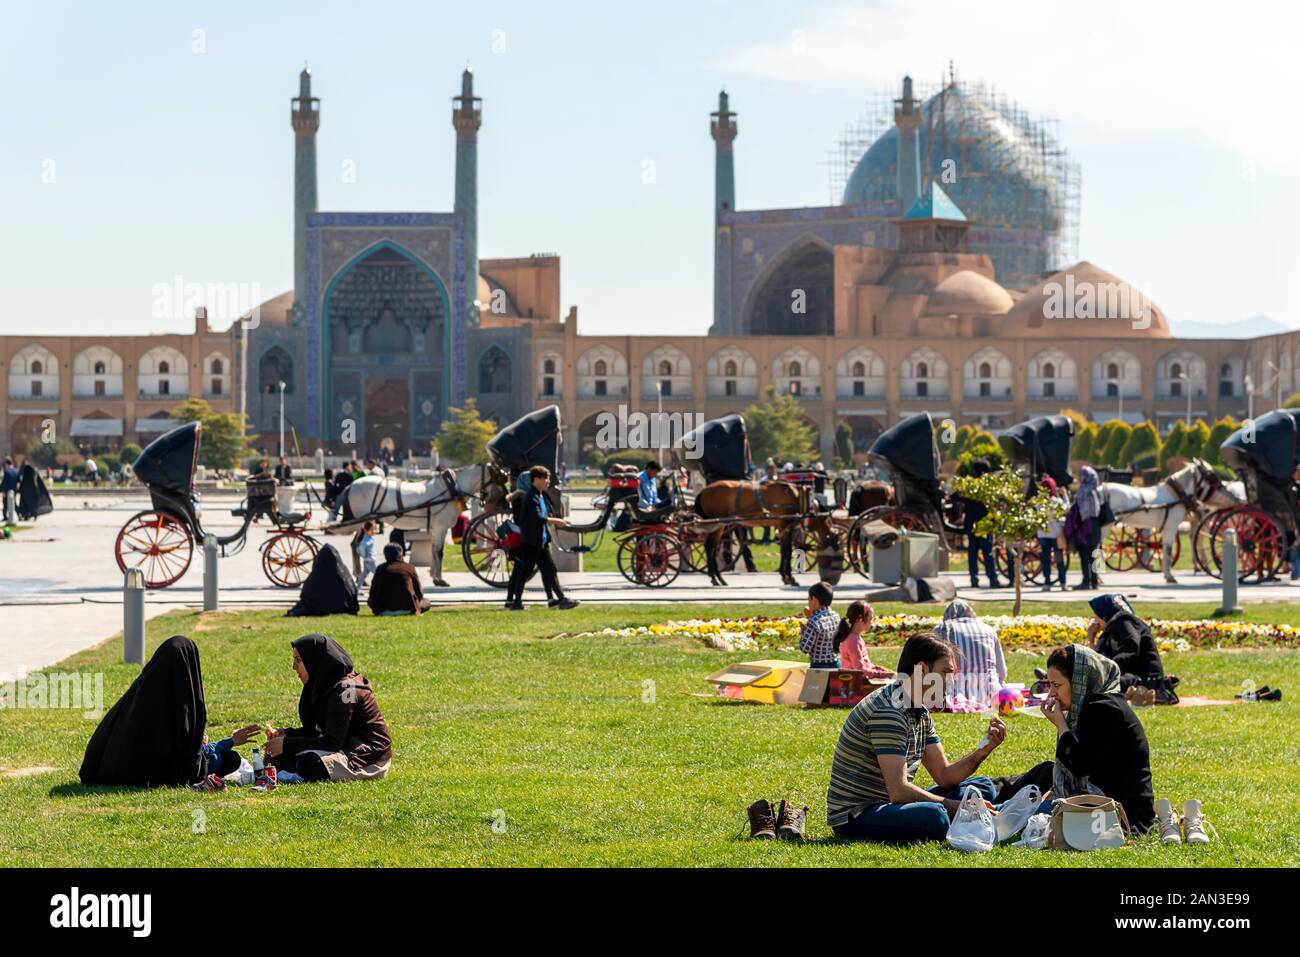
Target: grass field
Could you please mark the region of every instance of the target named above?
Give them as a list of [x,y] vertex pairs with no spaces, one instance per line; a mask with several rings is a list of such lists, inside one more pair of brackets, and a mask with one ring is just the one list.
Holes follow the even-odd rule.
[[[83,788],[76,773],[95,721],[70,710],[8,709],[0,713],[0,856],[5,865],[735,865],[964,866],[971,861],[941,844],[901,848],[836,842],[823,818],[831,752],[846,711],[729,704],[685,695],[709,690],[703,676],[729,662],[763,655],[720,652],[686,641],[560,637],[555,634],[697,616],[791,613],[794,606],[587,605],[570,613],[459,608],[412,619],[334,618],[302,622],[265,612],[171,613],[149,623],[149,650],[169,634],[190,634],[201,648],[211,736],[252,720],[292,722],[299,686],[290,668],[289,640],[312,629],[338,638],[372,682],[395,737],[394,770],[384,782],[286,787],[264,796],[241,787],[202,796],[186,789],[150,791]],[[1086,856],[1000,847],[978,863],[999,866],[1300,865],[1300,756],[1295,739],[1300,650],[1209,650],[1167,655],[1167,669],[1182,676],[1181,693],[1231,698],[1246,678],[1287,690],[1282,703],[1144,710],[1158,796],[1202,799],[1223,840],[1207,848],[1140,846]],[[760,796],[809,804],[809,841],[801,846],[744,841],[745,805]],[[1012,718],[1008,740],[981,769],[990,774],[1016,773],[1050,756],[1055,733],[1045,720]],[[70,658],[61,669],[104,671],[106,707],[114,703],[139,669],[120,664],[120,639]],[[981,738],[984,722],[972,716],[937,715],[936,723],[950,756],[962,755]],[[1253,605],[1248,617],[1300,624],[1300,605]],[[1213,606],[1147,606],[1151,617],[1206,617]],[[1027,680],[1041,656],[1009,653],[1012,680]],[[898,649],[878,648],[872,659],[893,666]],[[1071,603],[1055,611],[1080,614],[1084,605]],[[1001,614],[1009,609],[989,602],[981,611]]]

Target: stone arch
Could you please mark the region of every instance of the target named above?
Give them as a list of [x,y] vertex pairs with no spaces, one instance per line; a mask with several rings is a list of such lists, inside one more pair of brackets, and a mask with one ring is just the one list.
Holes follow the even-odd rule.
[[141,396],[186,397],[189,391],[189,368],[185,356],[173,347],[163,345],[151,349],[140,358],[138,369],[138,388]]
[[563,395],[563,356],[557,352],[549,350],[541,353],[538,359],[538,395],[545,398],[555,398]]
[[981,349],[970,356],[964,364],[963,373],[964,396],[968,398],[1006,398],[1011,396],[1014,382],[1014,368],[1010,358],[994,347],[990,346]]
[[758,364],[753,355],[738,346],[728,344],[711,355],[706,362],[706,378],[708,395],[712,398],[731,397],[752,397],[757,395],[758,377]]
[[20,350],[12,356],[9,365],[9,397],[14,398],[39,398],[58,397],[60,388],[60,369],[57,357],[46,347],[33,343]]
[[772,378],[778,392],[790,395],[808,397],[821,396],[821,360],[807,348],[796,346],[786,350],[772,362]]
[[205,395],[215,397],[227,396],[230,391],[229,385],[231,372],[229,360],[221,352],[214,352],[207,355],[203,361],[203,390]]
[[642,364],[642,389],[644,398],[652,398],[660,394],[666,397],[691,397],[691,359],[681,350],[672,344],[663,344],[646,355]]
[[1029,399],[1073,398],[1077,397],[1077,362],[1061,349],[1050,348],[1041,351],[1031,358],[1028,365],[1027,387]]
[[121,397],[123,393],[123,374],[124,364],[120,355],[106,345],[99,344],[88,347],[75,356],[73,362],[73,397]]
[[482,394],[511,393],[513,386],[513,364],[511,358],[499,345],[493,344],[483,351],[479,359],[478,366],[478,392]]
[[882,357],[873,351],[864,347],[858,347],[841,356],[836,365],[836,386],[837,398],[882,398],[886,395],[887,377],[887,367]]
[[949,371],[947,361],[940,353],[926,345],[915,350],[906,357],[900,366],[901,395],[904,399],[915,398],[947,398],[949,391]]
[[746,320],[744,333],[755,335],[794,335],[827,336],[834,333],[834,260],[832,247],[823,240],[811,234],[805,234],[787,245],[766,264],[754,282],[742,313]]
[[577,394],[579,398],[588,398],[608,396],[626,397],[628,393],[629,374],[626,356],[610,346],[602,344],[587,350],[579,356],[576,364]]
[[[1106,397],[1116,397],[1122,395],[1126,398],[1140,397],[1142,388],[1142,377],[1141,362],[1131,353],[1119,347],[1102,353],[1094,360],[1092,372],[1092,397],[1096,399]],[[1110,380],[1117,380],[1117,384]]]
[[277,394],[279,390],[278,382],[284,381],[286,395],[293,394],[295,388],[293,359],[281,345],[274,345],[263,352],[259,360],[258,389],[263,394]]
[[1187,349],[1174,349],[1162,356],[1156,363],[1156,396],[1160,398],[1185,398],[1189,393],[1193,396],[1204,396],[1207,390],[1206,363],[1202,357]]

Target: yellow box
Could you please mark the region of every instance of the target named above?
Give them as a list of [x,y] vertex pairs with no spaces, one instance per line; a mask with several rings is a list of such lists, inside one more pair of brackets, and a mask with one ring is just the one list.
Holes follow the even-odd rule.
[[716,685],[726,685],[740,688],[743,699],[760,703],[795,705],[799,703],[808,663],[774,659],[737,663],[724,668],[708,676],[707,680]]

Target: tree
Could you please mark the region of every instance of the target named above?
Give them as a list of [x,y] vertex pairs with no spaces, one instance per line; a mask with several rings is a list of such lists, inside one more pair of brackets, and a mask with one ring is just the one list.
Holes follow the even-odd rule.
[[1156,468],[1160,447],[1159,436],[1154,424],[1145,420],[1132,430],[1120,457],[1121,463],[1131,463],[1136,470]]
[[1081,430],[1087,427],[1090,423],[1088,417],[1078,410],[1067,407],[1061,409],[1059,414],[1064,417],[1071,420],[1073,424],[1073,434],[1077,436]]
[[841,421],[837,426],[835,436],[835,451],[838,467],[847,469],[853,467],[853,449],[852,428],[848,423]]
[[968,476],[972,474],[974,463],[979,460],[985,461],[991,469],[1000,469],[1006,465],[1006,455],[996,442],[987,441],[981,442],[977,441],[969,445],[958,458],[958,465],[955,473],[959,476]]
[[1209,426],[1202,420],[1197,420],[1187,432],[1181,454],[1187,459],[1202,457],[1210,436]]
[[1169,460],[1174,457],[1183,455],[1182,450],[1186,440],[1187,430],[1182,420],[1177,420],[1172,427],[1161,447],[1158,460],[1159,468],[1163,473],[1168,474],[1169,470]]
[[121,462],[132,466],[143,450],[137,443],[127,443],[122,446],[120,457]]
[[1089,423],[1075,432],[1073,439],[1073,446],[1071,450],[1071,459],[1076,460],[1089,461],[1098,433],[1097,425]]
[[223,413],[215,411],[208,402],[199,398],[189,398],[175,406],[171,412],[171,417],[182,422],[200,421],[202,428],[200,447],[200,463],[208,468],[231,469],[237,466],[250,449],[244,416],[236,413]]
[[1220,447],[1227,438],[1240,427],[1240,423],[1228,416],[1224,416],[1211,430],[1207,441],[1202,451],[1202,458],[1212,466],[1222,466]]
[[[1123,453],[1133,430],[1127,423],[1116,421],[1101,455],[1100,464],[1119,468],[1129,464],[1122,460]],[[1094,446],[1094,455],[1097,450]]]
[[441,423],[439,434],[431,445],[439,454],[454,463],[461,465],[486,461],[488,456],[486,445],[496,435],[496,427],[493,423],[482,419],[476,407],[476,401],[473,397],[466,399],[464,408],[450,408],[452,418]]
[[76,459],[80,459],[79,451],[74,443],[64,437],[53,442],[44,442],[38,438],[32,441],[26,449],[26,459],[36,467],[43,468],[53,468]]
[[1024,545],[1036,536],[1040,530],[1065,516],[1066,506],[1060,499],[1042,493],[1026,499],[1023,480],[1014,468],[1004,467],[980,477],[958,477],[953,481],[956,495],[982,503],[988,510],[987,515],[976,524],[974,530],[977,535],[997,539],[1009,549],[1013,557],[1012,577],[1015,583],[1015,598],[1012,615],[1019,616],[1021,609],[1021,570]]
[[1090,461],[1094,464],[1099,465],[1104,464],[1104,455],[1115,428],[1122,423],[1117,419],[1110,419],[1099,426],[1091,448]]
[[798,401],[791,396],[779,393],[774,385],[768,385],[761,403],[750,406],[743,414],[753,460],[757,462],[772,458],[779,462],[786,461],[806,462],[817,456],[813,430],[805,419]]
[[1300,391],[1292,394],[1283,402],[1283,408],[1300,408]]

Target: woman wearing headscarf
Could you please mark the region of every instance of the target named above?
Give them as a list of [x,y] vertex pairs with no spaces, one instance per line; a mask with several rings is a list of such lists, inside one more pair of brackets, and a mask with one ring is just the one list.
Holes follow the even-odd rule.
[[285,615],[290,617],[303,616],[323,616],[333,614],[358,614],[359,610],[356,581],[350,573],[334,545],[326,544],[320,550],[313,561],[311,571],[303,582],[298,601]]
[[308,634],[292,642],[294,670],[303,685],[298,707],[301,727],[269,731],[266,752],[277,772],[290,771],[307,781],[345,781],[385,777],[391,763],[391,737],[367,679],[357,673],[347,652],[332,639],[320,634]]
[[934,629],[935,634],[951,643],[957,650],[957,668],[952,680],[948,701],[951,710],[968,710],[977,706],[980,711],[996,704],[998,693],[1004,684],[1007,672],[1004,656],[997,631],[991,626],[980,620],[970,604],[962,599],[955,599],[947,605],[941,622]]
[[1138,833],[1147,831],[1156,821],[1149,749],[1142,725],[1120,691],[1120,670],[1115,663],[1083,645],[1074,644],[1053,650],[1046,665],[1050,691],[1042,709],[1059,733],[1052,776],[1052,794],[1055,799],[1090,793],[1108,796],[1122,805],[1131,827]]
[[[1043,590],[1050,591],[1052,586],[1052,571],[1053,559],[1057,572],[1057,576],[1062,589],[1067,588],[1066,575],[1066,552],[1060,545],[1063,529],[1061,520],[1057,519],[1050,522],[1039,531],[1037,536],[1040,547],[1041,561],[1044,578]],[[1042,494],[1061,501],[1067,507],[1069,503],[1068,493],[1060,488],[1052,477],[1046,476],[1041,479]]]
[[1175,704],[1180,700],[1172,688],[1178,679],[1165,676],[1157,643],[1147,624],[1138,617],[1122,595],[1110,593],[1097,596],[1088,602],[1095,616],[1088,627],[1088,639],[1092,648],[1118,666],[1120,687],[1132,701],[1138,695],[1144,703]]
[[[79,775],[83,784],[146,787],[182,786],[201,782],[210,774],[226,774],[239,767],[238,754],[226,747],[219,753],[211,746],[205,748],[206,712],[198,648],[185,636],[173,636],[162,643],[125,693],[101,721],[89,741]],[[233,766],[229,765],[227,755],[233,755]]]
[[1066,517],[1065,532],[1068,541],[1074,545],[1080,556],[1083,575],[1083,581],[1075,590],[1091,590],[1098,587],[1099,583],[1094,566],[1094,555],[1101,542],[1101,526],[1100,519],[1102,500],[1097,472],[1090,466],[1083,466],[1080,472],[1080,487]]

